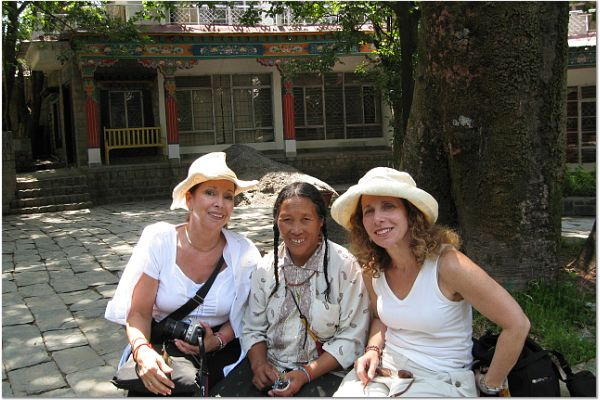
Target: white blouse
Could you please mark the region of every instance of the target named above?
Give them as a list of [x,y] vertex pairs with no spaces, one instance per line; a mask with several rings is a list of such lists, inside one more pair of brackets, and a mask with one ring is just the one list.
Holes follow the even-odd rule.
[[[109,301],[105,313],[105,319],[125,325],[131,306],[131,300],[134,288],[143,272],[159,281],[159,298],[153,314],[165,316],[189,300],[198,289],[198,285],[185,276],[176,264],[176,245],[177,237],[176,226],[165,222],[159,222],[145,227],[119,282],[113,298]],[[195,311],[199,315],[208,316],[215,324],[229,320],[237,338],[242,334],[242,317],[247,306],[252,274],[261,259],[259,251],[249,239],[225,229],[221,230],[227,241],[222,255],[228,267],[220,273],[209,293],[213,300],[209,298],[205,307]],[[238,363],[234,363],[224,369],[225,375]],[[242,350],[240,361],[246,354]],[[227,293],[227,298],[222,299],[223,293]],[[231,305],[226,313],[227,304]],[[218,286],[222,288],[214,291]]]
[[[158,270],[152,265],[146,265],[144,271],[149,276],[159,281],[157,293],[152,315],[158,322],[187,302],[205,283],[199,284],[187,277],[176,263],[169,263]],[[219,273],[204,300],[203,304],[193,310],[184,321],[188,323],[202,321],[208,323],[212,328],[228,321],[229,313],[233,303],[235,293],[232,289],[234,284],[232,269],[228,266]]]

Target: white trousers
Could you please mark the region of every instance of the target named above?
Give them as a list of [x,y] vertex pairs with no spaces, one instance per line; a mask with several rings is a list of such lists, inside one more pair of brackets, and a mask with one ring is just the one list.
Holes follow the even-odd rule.
[[[392,377],[376,376],[365,388],[358,378],[354,368],[346,375],[333,397],[389,397],[402,393],[400,397],[478,397],[473,371],[466,369],[444,372],[438,372],[427,369],[413,362],[404,356],[385,348],[380,366],[392,370]],[[410,371],[415,379],[405,378],[398,378],[397,370]]]

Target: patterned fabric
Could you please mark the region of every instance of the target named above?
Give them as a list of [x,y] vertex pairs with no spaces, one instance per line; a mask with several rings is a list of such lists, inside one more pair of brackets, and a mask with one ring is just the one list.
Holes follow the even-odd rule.
[[329,302],[325,298],[326,285],[323,268],[324,247],[323,242],[317,249],[304,266],[299,267],[294,265],[283,243],[279,249],[279,289],[269,298],[275,286],[272,252],[264,257],[253,275],[249,304],[244,317],[244,326],[241,339],[243,349],[247,350],[256,343],[265,341],[268,349],[268,357],[275,367],[282,369],[295,367],[319,358],[315,342],[307,332],[300,318],[300,314],[291,296],[295,295],[300,309],[307,318],[311,328],[323,344],[323,350],[334,356],[343,368],[349,367],[362,352],[365,344],[369,322],[368,297],[356,259],[344,248],[328,240],[329,250],[328,276],[330,283]]

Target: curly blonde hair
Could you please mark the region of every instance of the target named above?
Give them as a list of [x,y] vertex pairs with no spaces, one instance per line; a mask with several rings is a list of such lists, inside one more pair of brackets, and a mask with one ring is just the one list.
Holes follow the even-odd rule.
[[[401,199],[407,211],[410,236],[410,248],[419,266],[431,255],[437,252],[443,244],[449,244],[458,249],[461,243],[459,235],[451,229],[444,226],[429,223],[422,212],[405,199]],[[364,273],[373,277],[379,277],[381,272],[391,266],[391,259],[386,250],[371,241],[363,225],[362,218],[362,206],[359,199],[357,207],[350,220],[351,229],[349,233],[350,245],[350,250],[357,258]]]

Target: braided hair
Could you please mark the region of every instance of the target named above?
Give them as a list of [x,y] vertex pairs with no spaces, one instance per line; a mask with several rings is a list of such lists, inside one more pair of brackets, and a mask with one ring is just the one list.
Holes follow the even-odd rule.
[[277,220],[279,215],[281,204],[286,200],[293,197],[304,197],[310,200],[315,206],[317,214],[323,221],[321,232],[324,240],[325,250],[323,264],[324,275],[326,283],[325,298],[329,303],[330,283],[328,277],[328,249],[327,240],[328,240],[326,223],[327,215],[327,207],[320,191],[314,186],[308,183],[302,182],[295,182],[284,187],[280,192],[274,204],[273,213],[274,255],[274,264],[275,286],[269,297],[273,296],[277,290],[279,286],[278,257],[278,251],[280,232],[277,224]]

